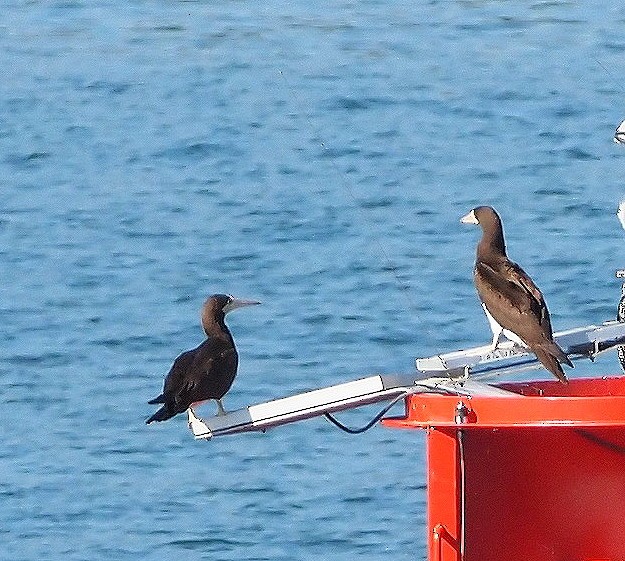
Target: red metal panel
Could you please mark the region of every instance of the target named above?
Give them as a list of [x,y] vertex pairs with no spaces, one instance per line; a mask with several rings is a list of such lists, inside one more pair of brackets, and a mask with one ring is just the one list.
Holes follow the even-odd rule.
[[466,497],[465,537],[466,549],[465,561],[500,561],[504,559],[522,559],[526,561],[580,561],[603,558],[618,561],[625,559],[625,435],[624,429],[605,428],[579,429],[549,427],[541,428],[466,431],[465,435]]
[[[411,396],[407,401],[405,418],[384,420],[386,426],[409,428],[426,428],[428,432],[428,520],[430,561],[459,561],[464,526],[464,561],[625,561],[625,377],[573,380],[566,386],[556,382],[501,384],[503,388],[519,394],[505,397],[466,397],[426,394]],[[456,405],[463,402],[469,410],[464,423],[455,423]],[[458,433],[462,430],[462,448],[458,442]]]
[[459,549],[460,535],[460,518],[459,514],[460,480],[458,448],[454,430],[444,430],[428,429],[427,434],[428,492],[428,525],[429,531],[428,548],[430,552],[429,557],[431,561],[460,561]]

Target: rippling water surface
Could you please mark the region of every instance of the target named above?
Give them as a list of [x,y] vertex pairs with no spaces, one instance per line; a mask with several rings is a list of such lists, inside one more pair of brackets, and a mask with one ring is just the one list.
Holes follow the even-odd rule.
[[[425,467],[422,435],[376,427],[361,436],[347,436],[319,418],[268,432],[195,443],[181,418],[147,428],[143,422],[174,356],[201,341],[198,311],[207,294],[224,291],[262,300],[264,305],[228,316],[241,354],[239,375],[225,405],[233,408],[379,372],[410,372],[414,357],[486,342],[490,336],[470,279],[478,231],[460,226],[458,218],[480,202],[494,205],[503,216],[511,256],[534,276],[547,298],[557,330],[612,318],[619,289],[613,270],[624,264],[623,233],[613,213],[622,194],[625,151],[611,142],[613,130],[625,116],[623,73],[625,7],[617,2],[345,1],[326,6],[300,2],[77,1],[3,2],[0,29],[0,319],[0,439],[0,557],[15,561],[141,559],[290,560],[425,559]],[[616,370],[614,356],[575,370],[575,375]],[[356,426],[375,414],[375,408],[341,417]]]

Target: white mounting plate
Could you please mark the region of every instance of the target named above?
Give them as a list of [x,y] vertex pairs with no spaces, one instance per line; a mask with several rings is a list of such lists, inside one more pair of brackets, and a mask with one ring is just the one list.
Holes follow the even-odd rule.
[[210,438],[217,435],[254,430],[262,430],[283,424],[316,416],[329,412],[334,412],[390,399],[405,392],[405,387],[414,385],[415,376],[376,375],[361,379],[303,393],[251,406],[219,416],[215,416],[202,421],[188,412],[190,426],[196,438]]

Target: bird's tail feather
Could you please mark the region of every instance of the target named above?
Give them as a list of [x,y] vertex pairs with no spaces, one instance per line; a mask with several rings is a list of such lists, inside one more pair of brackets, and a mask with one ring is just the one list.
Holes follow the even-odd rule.
[[146,420],[146,424],[150,424],[151,422],[158,421],[164,421],[174,416],[176,414],[171,412],[167,406],[165,405],[155,412],[151,417]]
[[547,351],[553,356],[560,362],[566,364],[572,368],[574,368],[574,364],[572,362],[563,350],[553,341],[547,346]]
[[536,355],[538,359],[543,365],[543,366],[557,377],[559,381],[566,384],[568,380],[560,364],[560,360],[569,366],[573,366],[569,358],[555,342],[550,342],[552,343],[537,345],[531,349]]
[[154,404],[165,403],[165,401],[164,394],[160,394],[159,396],[148,401],[148,404]]

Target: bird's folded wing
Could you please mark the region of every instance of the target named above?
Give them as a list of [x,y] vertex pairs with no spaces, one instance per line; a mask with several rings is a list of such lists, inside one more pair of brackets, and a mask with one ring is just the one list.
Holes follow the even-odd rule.
[[514,282],[511,277],[505,277],[485,263],[478,263],[476,266],[476,275],[479,279],[478,290],[487,294],[497,295],[501,296],[505,295],[505,299],[520,313],[526,313],[531,306],[532,299],[525,289],[518,282]]

